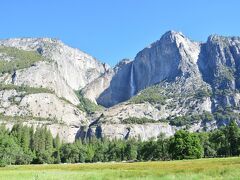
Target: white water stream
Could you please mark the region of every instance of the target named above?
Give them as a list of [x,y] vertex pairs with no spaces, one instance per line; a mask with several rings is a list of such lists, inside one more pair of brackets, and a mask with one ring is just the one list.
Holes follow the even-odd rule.
[[130,85],[131,91],[130,89],[131,94],[131,98],[135,93],[135,88],[134,77],[133,64],[133,62],[131,66],[130,79]]

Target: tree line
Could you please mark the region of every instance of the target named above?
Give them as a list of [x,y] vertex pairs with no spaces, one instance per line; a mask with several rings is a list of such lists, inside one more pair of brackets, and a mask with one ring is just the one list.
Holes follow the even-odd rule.
[[99,139],[95,138],[79,139],[72,143],[62,143],[58,135],[54,138],[49,130],[45,127],[39,127],[35,128],[17,124],[10,130],[1,125],[0,130],[0,165],[2,166],[14,164],[21,164],[66,163],[102,162],[115,161],[144,161],[192,159],[206,157],[217,157],[240,156],[240,129],[235,121],[231,121],[229,125],[220,128],[209,132],[192,133],[185,130],[180,130],[176,132],[174,136],[167,138],[162,134],[156,139],[151,139],[147,141],[143,141],[135,139],[124,140],[116,139],[111,140],[104,138]]

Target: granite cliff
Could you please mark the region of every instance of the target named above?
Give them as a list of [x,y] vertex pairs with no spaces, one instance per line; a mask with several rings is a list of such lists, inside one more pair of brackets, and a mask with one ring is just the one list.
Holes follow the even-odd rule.
[[125,59],[112,68],[106,64],[100,62],[91,56],[79,50],[67,46],[58,40],[47,38],[27,38],[0,40],[0,62],[1,78],[0,101],[1,123],[5,124],[11,128],[12,124],[21,121],[26,124],[33,125],[47,125],[54,135],[59,134],[65,141],[72,141],[76,138],[83,138],[90,136],[117,138],[140,138],[144,140],[153,137],[157,137],[161,132],[169,136],[179,129],[186,128],[192,131],[201,131],[210,130],[226,124],[233,118],[239,122],[240,82],[240,37],[224,37],[216,35],[209,36],[207,42],[194,42],[179,32],[169,31],[157,41],[140,51],[133,60]]

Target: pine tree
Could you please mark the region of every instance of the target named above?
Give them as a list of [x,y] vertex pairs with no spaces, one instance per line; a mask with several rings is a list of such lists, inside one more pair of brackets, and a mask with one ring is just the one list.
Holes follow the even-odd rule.
[[11,131],[11,135],[14,137],[15,137],[16,140],[19,145],[21,144],[22,136],[22,129],[23,129],[21,124],[14,124]]
[[30,132],[28,127],[27,126],[23,126],[21,132],[21,146],[23,149],[23,151],[27,153],[28,152],[30,152]]
[[57,136],[54,138],[53,142],[53,146],[55,149],[59,150],[61,146],[61,143],[60,138],[58,133]]
[[45,136],[45,148],[46,162],[48,163],[52,163],[53,161],[53,151],[54,153],[53,149],[54,151],[53,146],[53,138],[51,133],[49,129],[48,131],[46,127],[44,128]]
[[16,143],[15,138],[14,136],[10,136],[7,134],[2,134],[0,137],[0,166],[10,165],[13,164],[17,164],[17,160],[18,160],[20,156],[21,158],[21,154],[23,154],[21,150],[21,147]]
[[235,121],[231,121],[227,128],[227,134],[228,140],[230,147],[230,155],[233,156],[239,155],[239,147],[240,149],[239,141],[240,135],[238,126]]
[[61,163],[61,159],[60,152],[61,145],[59,135],[58,133],[57,136],[53,139],[53,143],[54,153],[53,151],[54,163],[56,164]]
[[44,131],[45,135],[45,150],[49,152],[52,152],[53,150],[53,138],[51,133],[49,129],[48,131],[45,127]]
[[136,143],[132,140],[128,141],[126,143],[124,155],[126,160],[135,160],[137,157],[137,148]]
[[34,126],[33,125],[29,128],[30,142],[30,146],[29,144],[31,151],[33,151],[34,147],[33,148],[34,144]]

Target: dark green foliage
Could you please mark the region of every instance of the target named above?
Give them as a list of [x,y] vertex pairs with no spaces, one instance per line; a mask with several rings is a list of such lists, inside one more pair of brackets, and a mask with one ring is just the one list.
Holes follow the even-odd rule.
[[29,164],[32,160],[32,155],[30,151],[28,151],[29,149],[29,137],[28,132],[30,131],[24,131],[22,126],[18,125],[16,125],[11,132],[7,131],[4,127],[1,127],[0,140],[0,165],[3,166],[10,164]]
[[159,122],[152,119],[144,118],[146,117],[140,118],[134,117],[130,117],[121,121],[123,122],[121,123],[126,124],[141,124],[150,123],[154,123]]
[[15,124],[12,129],[11,132],[12,136],[16,138],[17,143],[22,147],[24,151],[27,151],[29,149],[30,145],[30,133],[28,127],[25,131],[25,129],[23,129],[23,126],[19,124]]
[[172,156],[173,159],[193,159],[200,158],[202,157],[204,152],[203,151],[202,145],[201,145],[199,137],[194,133],[190,133],[187,131],[181,130],[177,132],[176,132],[174,136],[170,139],[170,152]]
[[61,162],[60,152],[61,144],[60,139],[58,133],[56,137],[56,138],[53,139],[53,149],[54,147],[53,153],[54,163],[57,164]]
[[9,61],[4,60],[0,59],[0,73],[11,73],[16,69],[21,69],[29,67],[35,63],[43,60],[42,56],[36,52],[31,51],[27,51],[16,49],[18,48],[0,46],[0,53],[4,54],[6,57],[6,58],[10,57],[11,60]]
[[42,128],[38,127],[35,132],[33,138],[33,142],[32,151],[35,153],[36,157],[34,160],[34,163],[52,163],[54,162],[53,155],[53,139],[52,135],[49,130],[45,129],[47,128]]
[[240,132],[238,126],[235,121],[231,121],[228,127],[226,128],[228,141],[229,142],[230,156],[234,156],[239,155],[240,151],[240,147],[239,143],[240,139]]
[[85,152],[82,146],[81,142],[78,141],[72,144],[68,143],[69,144],[64,144],[61,148],[61,161],[65,163],[72,163],[81,162],[85,162]]
[[209,112],[205,111],[204,113],[200,115],[201,119],[206,122],[214,121],[214,117],[213,114],[212,114]]
[[76,91],[76,94],[80,102],[80,104],[78,106],[79,109],[88,113],[92,113],[98,110],[102,109],[102,107],[98,105],[97,105],[90,100],[86,98],[83,97],[80,91]]
[[[195,122],[191,121],[194,120],[189,116],[177,116],[175,117],[170,119],[169,117],[169,124],[173,126],[181,126],[188,125]],[[196,123],[196,120],[199,121],[201,120],[197,118],[195,121]]]
[[137,159],[140,160],[145,160],[143,161],[152,160],[168,160],[170,159],[169,152],[169,139],[164,136],[164,134],[161,134],[156,141],[152,139],[151,139],[148,141],[143,142],[138,144],[138,155]]
[[219,107],[214,113],[213,115],[217,122],[226,121],[228,122],[238,120],[236,119],[240,119],[240,117],[239,113],[233,112],[232,108],[228,107],[222,108],[223,107]]
[[128,160],[135,160],[137,157],[137,143],[135,141],[131,140],[129,141],[127,141],[124,149],[124,155],[127,161]]
[[222,128],[212,132],[210,135],[209,139],[212,144],[213,147],[216,151],[217,155],[224,156],[228,156],[229,154],[229,145],[227,141],[226,132],[226,128],[223,128],[222,126]]
[[224,157],[231,156],[239,156],[240,154],[240,133],[239,128],[236,123],[235,121],[231,121],[229,125],[225,127],[221,127],[221,128],[209,133],[208,136],[209,136],[208,141],[209,146],[216,151],[216,156],[226,156]]
[[152,138],[151,140],[144,142],[143,143],[141,146],[141,147],[138,152],[139,152],[138,158],[142,160],[157,160],[157,156],[156,158],[157,152],[156,153],[157,149],[157,144]]
[[162,160],[169,160],[170,158],[170,153],[169,155],[170,149],[169,148],[170,143],[169,141],[170,139],[165,137],[165,134],[160,134],[156,142],[157,144],[156,155],[155,155],[159,161],[159,159]]
[[240,155],[240,133],[239,128],[233,120],[228,126],[210,132],[198,133],[192,133],[182,130],[178,131],[173,137],[167,138],[162,134],[156,139],[151,139],[147,141],[142,141],[133,139],[125,140],[111,140],[103,138],[99,139],[94,137],[76,141],[72,143],[61,143],[58,134],[55,139],[46,127],[37,127],[34,132],[34,127],[29,127],[18,124],[14,125],[11,131],[2,126],[0,128],[0,166],[3,166],[11,164],[50,163],[72,163],[116,161],[137,161],[184,159],[188,159],[205,157],[238,156]]
[[15,124],[10,132],[3,127],[1,127],[0,138],[0,165],[3,166],[10,164],[19,164],[42,163],[60,163],[60,150],[61,144],[58,136],[54,139],[51,134],[49,130],[44,127],[37,127],[34,133],[33,127],[29,127],[19,124]]
[[22,150],[18,144],[14,141],[14,138],[10,137],[5,135],[0,138],[0,166],[2,166],[14,164],[21,164],[26,162],[25,160],[21,160],[26,158],[22,157],[25,155],[22,151]]
[[166,119],[169,121],[170,125],[177,126],[181,126],[193,124],[201,121],[206,122],[215,120],[214,119],[214,117],[211,113],[207,112],[202,113],[204,114],[196,115],[197,114],[193,115],[183,116],[179,116],[172,118],[171,118]]
[[217,156],[217,154],[216,150],[213,146],[213,145],[210,141],[210,134],[205,132],[201,132],[203,133],[199,133],[198,135],[200,139],[200,141],[204,151],[204,157],[213,157]]
[[211,94],[210,90],[206,89],[199,89],[195,92],[194,96],[195,98],[200,99],[204,98],[205,97],[211,97],[212,96],[212,92]]
[[[187,126],[196,123],[200,122],[205,123],[216,120],[218,124],[219,123],[224,122],[228,123],[231,121],[235,120],[240,119],[240,117],[239,113],[233,112],[232,108],[228,107],[223,108],[219,107],[212,115],[211,113],[206,111],[201,114],[197,114],[181,116],[169,117],[166,119],[160,119],[159,121],[162,122],[169,122],[170,125],[175,126],[179,126],[177,127],[183,126]],[[157,122],[159,122],[158,121],[154,121]]]
[[[168,121],[170,125],[175,126],[183,126],[193,124],[201,121],[206,122],[212,121],[214,120],[214,116],[211,113],[207,112],[202,113],[204,114],[196,115],[198,114],[191,115],[181,116],[177,116],[173,118],[169,117],[168,119],[167,117],[167,121]],[[163,121],[165,120],[160,120]]]

